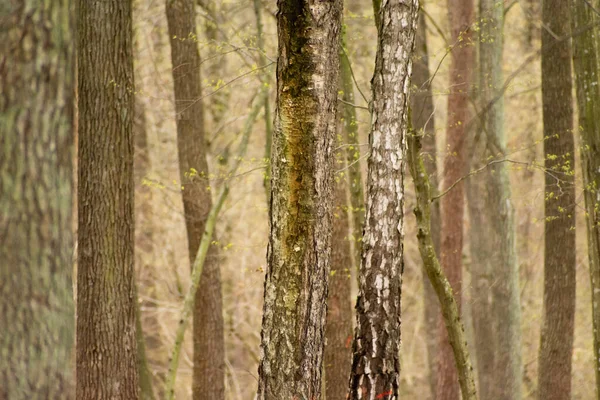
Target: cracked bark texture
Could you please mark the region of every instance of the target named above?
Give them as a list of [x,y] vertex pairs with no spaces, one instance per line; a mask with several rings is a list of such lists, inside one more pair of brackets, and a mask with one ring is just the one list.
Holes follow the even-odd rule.
[[[446,133],[447,137],[447,152],[444,161],[443,192],[447,190],[464,175],[466,168],[466,133],[465,128],[468,117],[469,90],[471,89],[471,76],[474,59],[470,25],[473,21],[473,0],[447,0],[452,48],[450,54],[451,56],[448,105]],[[462,182],[456,185],[441,198],[441,241],[440,260],[445,273],[452,287],[460,310],[461,306],[462,280],[463,220],[464,210],[464,186]],[[451,347],[449,343],[443,318],[438,316],[438,347],[436,400],[459,400],[459,385]]]
[[384,0],[377,11],[378,44],[374,76],[372,80],[372,91],[370,147],[371,152],[368,160],[367,201],[361,265],[359,273],[359,297],[356,305],[357,323],[353,344],[353,359],[350,380],[350,399],[398,399],[400,367],[399,361],[401,313],[401,290],[403,266],[403,236],[404,168],[406,148],[406,133],[408,125],[408,107],[413,51],[419,5],[418,0]]
[[[411,108],[412,125],[415,131],[422,135],[423,159],[433,192],[437,192],[438,177],[434,108],[428,61],[427,36],[427,27],[425,14],[420,11],[415,42],[415,50],[413,61]],[[440,310],[437,297],[424,269],[423,268],[424,325],[429,373],[429,381],[431,393],[435,393],[436,371],[437,337],[436,330],[438,317]],[[435,252],[439,257],[440,245],[440,208],[439,201],[431,203],[431,233]],[[421,4],[422,9],[425,4]]]
[[[585,188],[584,194],[585,198],[589,261],[592,295],[593,335],[596,384],[596,399],[600,399],[600,122],[597,118],[600,114],[600,88],[598,84],[598,48],[595,40],[598,33],[598,27],[594,30],[590,30],[573,39],[573,54],[576,82],[576,88],[579,120],[580,146],[584,184]],[[571,28],[584,27],[598,21],[598,17],[586,3],[573,0],[571,4]]]
[[[512,205],[510,184],[507,163],[502,163],[491,166],[481,173],[472,177],[469,186],[469,208],[473,224],[471,230],[471,251],[474,262],[472,269],[474,303],[473,315],[479,371],[479,385],[483,398],[503,400],[519,400],[521,396],[522,378],[520,297],[519,274],[515,236],[514,209]],[[479,13],[481,20],[479,35],[479,95],[480,110],[487,107],[487,111],[481,118],[481,129],[475,140],[477,149],[475,156],[481,165],[492,159],[503,157],[506,152],[506,136],[504,130],[504,100],[499,93],[504,83],[502,69],[504,5],[494,0],[479,0]]]
[[[180,174],[185,221],[187,231],[190,266],[194,263],[204,232],[207,218],[212,205],[204,132],[204,113],[200,75],[200,58],[196,34],[195,5],[193,0],[167,0],[166,10],[171,49],[172,69],[176,110],[177,140]],[[193,372],[192,391],[194,400],[216,400],[223,399],[225,395],[225,360],[220,267],[217,258],[217,247],[211,246],[208,253],[195,299],[193,315]]]
[[543,52],[541,62],[544,135],[545,179],[545,225],[543,318],[542,322],[538,372],[538,399],[546,400],[571,399],[571,379],[574,327],[576,276],[576,257],[574,155],[572,89],[570,40],[555,41],[570,34],[569,2],[558,0],[544,0],[542,8],[542,48],[552,47],[552,51]]
[[73,190],[73,129],[74,63],[72,37],[72,1],[38,2],[13,1],[0,7],[0,88],[0,206],[0,321],[4,321],[0,338],[0,398],[13,400],[38,399],[73,399],[72,352],[74,343],[72,274],[73,262],[72,198]]
[[136,309],[134,259],[134,221],[133,140],[134,92],[131,2],[113,0],[77,2],[78,49],[79,169],[78,182],[78,231],[77,320],[77,399],[137,399],[139,394],[136,349]]
[[268,244],[259,370],[258,399],[278,399],[316,400],[321,398],[322,365],[325,328],[327,289],[330,256],[334,152],[336,128],[336,117],[342,1],[294,0],[279,0],[277,17],[279,43],[277,73],[277,96],[271,164],[270,238]]

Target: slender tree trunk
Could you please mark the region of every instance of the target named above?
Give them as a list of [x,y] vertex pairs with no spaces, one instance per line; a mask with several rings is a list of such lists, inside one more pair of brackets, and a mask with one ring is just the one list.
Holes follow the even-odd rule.
[[[350,229],[350,218],[348,205],[348,185],[346,168],[345,150],[342,148],[336,152],[336,161],[334,169],[343,171],[335,175],[334,208],[332,230],[331,271],[329,277],[329,288],[328,305],[325,335],[326,341],[324,356],[326,393],[325,398],[329,400],[346,400],[348,385],[348,373],[351,363],[352,317],[351,285],[352,281],[351,270],[353,262],[353,255],[349,239]],[[343,144],[338,141],[338,147]]]
[[262,358],[259,365],[258,399],[319,399],[321,395],[322,367],[327,290],[330,255],[333,175],[339,56],[342,4],[341,0],[318,2],[303,0],[278,0],[278,25],[279,49],[277,75],[277,104],[273,142],[270,220],[270,236],[268,245],[261,341]]
[[[594,37],[598,35],[598,27],[586,32],[573,39],[573,54],[576,82],[578,111],[581,143],[580,144],[584,184],[585,188],[586,219],[587,223],[589,261],[592,292],[592,300],[594,344],[596,383],[596,398],[600,400],[600,123],[598,119],[600,115],[600,88],[598,82],[598,47]],[[598,18],[586,3],[574,0],[571,4],[572,15],[571,24],[572,28],[590,26],[593,22],[598,22]]]
[[78,202],[79,241],[78,246],[77,363],[77,399],[137,399],[139,390],[138,381],[136,347],[134,248],[134,222],[133,141],[134,89],[131,2],[110,0],[99,2],[77,1],[78,43],[79,149]]
[[[211,194],[208,179],[209,174],[205,151],[204,124],[204,114],[200,78],[200,59],[197,42],[195,18],[196,14],[193,0],[167,0],[166,8],[171,49],[176,112],[178,152],[185,220],[188,237],[188,247],[191,266],[194,261],[205,229],[206,221],[212,205]],[[194,304],[193,323],[193,333],[194,361],[192,388],[194,400],[218,400],[224,398],[224,343],[220,268],[216,255],[216,247],[211,246],[204,267]]]
[[[430,183],[433,190],[437,192],[437,156],[434,117],[434,108],[431,88],[427,46],[426,21],[424,13],[420,12],[416,37],[415,53],[413,59],[413,72],[412,79],[414,92],[411,96],[411,110],[413,128],[422,135],[423,155],[426,170],[430,178]],[[438,316],[440,312],[437,296],[423,268],[424,326],[429,372],[430,393],[435,394],[436,370],[437,338],[436,331]],[[439,257],[440,248],[440,209],[439,202],[434,202],[431,206],[431,233],[435,251]]]
[[0,335],[0,398],[13,400],[38,399],[74,399],[71,357],[74,337],[73,326],[74,311],[72,286],[73,248],[72,214],[73,176],[73,112],[74,68],[71,1],[62,1],[27,4],[21,0],[4,5],[0,22],[0,190],[0,321],[4,321]]
[[354,93],[354,84],[351,66],[346,45],[346,32],[344,28],[342,35],[342,51],[340,54],[340,76],[342,89],[344,134],[344,139],[346,147],[347,164],[350,194],[350,203],[353,229],[351,237],[353,241],[354,264],[357,271],[361,263],[362,238],[364,223],[365,206],[364,201],[363,183],[361,170],[360,157],[359,135]]
[[576,253],[574,163],[573,119],[570,40],[555,41],[570,34],[569,17],[569,2],[558,0],[544,0],[542,10],[542,47],[553,46],[552,51],[542,53],[542,92],[544,131],[545,181],[545,237],[544,302],[538,372],[538,398],[542,400],[571,399],[571,377],[574,325],[576,274]]
[[[468,117],[468,92],[471,88],[471,75],[473,63],[473,48],[470,25],[473,21],[473,0],[447,0],[452,43],[450,73],[447,127],[447,153],[444,163],[444,171],[443,190],[447,190],[464,175],[466,169],[465,165],[466,135],[465,128]],[[453,289],[460,310],[462,287],[462,261],[464,198],[464,188],[462,183],[459,183],[441,198],[441,263]],[[438,322],[439,348],[436,396],[437,400],[457,400],[459,396],[458,379],[451,348],[449,344],[443,320],[440,316]]]
[[[478,305],[474,318],[478,320],[474,325],[478,336],[477,351],[483,353],[477,358],[481,362],[480,387],[486,398],[517,400],[521,398],[522,377],[519,274],[516,251],[514,212],[511,201],[511,192],[507,164],[502,163],[489,166],[484,173],[474,179],[480,192],[470,197],[470,201],[479,202],[484,205],[482,210],[471,207],[477,215],[471,214],[474,224],[472,228],[473,241],[472,251],[477,262],[472,269],[476,287],[474,303]],[[478,155],[484,163],[495,157],[503,157],[506,152],[506,139],[504,131],[504,106],[503,97],[497,95],[504,83],[502,68],[504,6],[494,0],[481,0],[479,4],[482,22],[479,33],[479,99],[482,110],[494,101],[482,118],[481,131],[477,139],[482,150]],[[488,304],[490,292],[492,299]]]
[[399,360],[401,313],[400,305],[403,264],[403,210],[404,192],[403,171],[406,149],[406,133],[408,125],[408,107],[412,60],[419,5],[418,0],[409,2],[389,1],[383,3],[377,13],[378,43],[374,76],[372,82],[372,124],[370,138],[371,151],[368,162],[367,202],[361,266],[359,274],[359,296],[356,307],[357,324],[353,345],[353,360],[350,381],[350,399],[374,398],[383,399],[397,399],[399,395],[400,364]]

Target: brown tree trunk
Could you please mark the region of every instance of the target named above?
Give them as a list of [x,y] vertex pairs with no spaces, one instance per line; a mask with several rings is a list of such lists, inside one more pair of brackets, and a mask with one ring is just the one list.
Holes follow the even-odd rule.
[[[324,355],[326,391],[325,398],[329,400],[346,400],[348,385],[348,372],[350,369],[351,361],[352,317],[351,285],[352,281],[351,270],[353,263],[353,255],[349,239],[350,229],[350,220],[348,204],[348,186],[345,155],[345,151],[342,147],[336,154],[335,170],[343,170],[335,176],[334,207],[332,224],[331,255],[331,270],[329,276],[329,289],[326,326],[325,334],[326,340]],[[338,140],[338,146],[343,145]]]
[[315,2],[306,0],[278,0],[278,31],[277,104],[271,161],[272,173],[270,218],[270,236],[268,245],[261,341],[262,358],[259,365],[258,399],[319,399],[321,395],[322,366],[330,254],[333,174],[339,59],[339,39],[341,27],[342,1]]
[[545,235],[544,302],[538,372],[538,399],[543,400],[571,399],[571,362],[573,349],[576,277],[575,208],[573,120],[570,40],[556,41],[570,34],[569,13],[569,2],[558,0],[545,0],[542,9],[542,47],[553,46],[551,51],[542,52],[542,90],[544,133],[545,179]]
[[397,399],[399,395],[400,364],[399,360],[401,313],[400,305],[403,264],[403,212],[404,192],[403,171],[406,149],[406,133],[408,125],[408,105],[414,43],[419,5],[418,0],[409,2],[389,1],[375,7],[378,32],[378,43],[374,76],[372,80],[372,124],[370,138],[371,151],[368,162],[367,202],[361,265],[359,273],[359,295],[356,307],[357,324],[353,345],[353,360],[350,381],[350,399]]
[[138,381],[136,347],[134,248],[134,222],[133,139],[134,92],[131,2],[108,0],[100,2],[77,1],[78,47],[79,144],[78,206],[79,241],[78,246],[77,361],[77,399],[138,399]]
[[[593,334],[596,383],[596,399],[600,399],[600,120],[600,88],[598,84],[598,63],[599,59],[596,38],[598,31],[597,26],[595,30],[591,30],[573,39],[573,56],[577,89],[577,98],[581,145],[581,156],[585,191],[586,217],[588,232],[588,247],[592,297]],[[571,26],[573,30],[578,27],[585,27],[599,20],[590,6],[584,2],[572,1],[571,5],[572,15]],[[595,7],[600,3],[595,1]]]
[[[197,42],[195,16],[195,6],[193,0],[167,0],[166,7],[171,50],[176,111],[178,153],[185,221],[188,237],[188,245],[190,264],[194,262],[205,228],[206,221],[212,205],[208,179],[209,174],[205,150],[204,125],[204,115],[200,76],[200,59]],[[194,361],[192,388],[194,400],[218,400],[224,398],[224,343],[220,268],[216,255],[217,247],[211,246],[206,260],[194,303],[193,332]]]
[[[413,59],[413,71],[412,80],[413,92],[411,96],[411,112],[413,129],[422,136],[423,151],[422,155],[433,191],[437,193],[437,156],[435,130],[433,97],[431,88],[427,46],[427,26],[424,13],[420,12],[415,42],[415,51]],[[438,317],[440,312],[437,297],[424,269],[423,268],[424,326],[429,372],[429,382],[432,396],[435,392],[436,372],[437,339],[436,330]],[[440,244],[440,209],[439,202],[433,202],[431,206],[431,233],[435,251],[439,258]]]
[[[447,0],[452,43],[449,88],[447,130],[447,153],[444,164],[443,191],[448,191],[441,199],[441,263],[452,287],[460,310],[461,298],[464,198],[464,186],[460,182],[449,191],[450,187],[464,175],[466,168],[465,164],[466,136],[465,128],[468,117],[468,93],[471,88],[471,77],[473,62],[473,49],[470,26],[473,21],[473,0]],[[448,340],[443,320],[440,316],[438,322],[439,344],[436,400],[457,400],[459,396],[458,379],[451,347]]]
[[73,112],[74,68],[71,1],[28,3],[22,1],[4,2],[0,26],[0,172],[0,320],[3,321],[0,336],[0,399],[74,399],[71,355],[74,343],[72,274],[73,260],[72,200],[73,192]]

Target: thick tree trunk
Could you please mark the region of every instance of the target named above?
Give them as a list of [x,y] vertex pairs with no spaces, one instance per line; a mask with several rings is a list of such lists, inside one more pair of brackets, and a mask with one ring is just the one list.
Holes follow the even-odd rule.
[[[348,385],[348,374],[351,364],[352,315],[351,285],[352,281],[351,270],[353,263],[353,255],[349,239],[350,229],[350,218],[348,204],[348,185],[346,167],[345,151],[342,147],[336,154],[335,170],[343,170],[335,176],[334,209],[332,224],[331,255],[331,271],[329,276],[328,305],[325,335],[326,341],[324,356],[326,393],[324,397],[328,400],[346,400]],[[343,144],[338,141],[338,147]]]
[[339,62],[339,52],[342,6],[341,0],[318,2],[303,0],[278,0],[278,20],[279,52],[277,74],[277,104],[273,142],[270,220],[270,236],[268,245],[261,341],[262,358],[259,367],[258,399],[320,399],[321,393],[322,367],[328,274],[330,257],[333,171]]
[[[588,246],[592,296],[593,326],[596,381],[596,398],[600,400],[600,123],[598,119],[600,115],[600,88],[598,82],[598,48],[594,37],[598,35],[598,27],[576,37],[573,41],[573,54],[576,82],[578,111],[581,143],[580,144],[585,193],[586,215],[588,239]],[[573,0],[572,5],[572,15],[571,24],[572,28],[588,26],[599,20],[593,11],[586,3]]]
[[378,42],[375,70],[372,82],[372,124],[370,138],[371,151],[368,162],[367,202],[361,265],[359,275],[359,296],[356,307],[357,324],[353,345],[353,360],[350,381],[350,399],[374,398],[383,399],[396,399],[399,395],[400,364],[399,360],[401,313],[400,305],[403,264],[403,211],[404,191],[403,172],[406,148],[406,133],[408,125],[408,107],[412,61],[419,5],[418,0],[408,2],[388,1],[383,3],[377,13]]
[[[447,190],[465,174],[466,126],[468,114],[468,93],[471,88],[471,77],[473,62],[473,51],[470,26],[473,21],[473,0],[447,0],[452,43],[450,73],[447,127],[447,153],[444,163],[444,171],[443,190]],[[464,198],[464,188],[462,183],[458,183],[441,198],[441,263],[453,289],[460,310],[462,287],[462,261]],[[437,400],[457,400],[459,396],[458,380],[451,347],[448,340],[443,320],[440,316],[438,322],[439,348],[436,396]]]
[[[472,205],[472,253],[476,262],[472,269],[474,283],[474,326],[476,330],[478,359],[481,366],[479,380],[483,398],[519,400],[521,396],[522,377],[519,274],[516,251],[514,213],[511,201],[511,193],[507,164],[501,163],[490,166],[480,175],[472,179],[479,192],[468,197],[471,202],[481,203],[483,210]],[[480,108],[488,110],[481,118],[481,130],[477,138],[480,150],[476,156],[484,163],[495,157],[503,157],[506,152],[506,139],[504,131],[504,106],[503,97],[498,95],[504,83],[502,68],[504,6],[493,0],[481,0],[479,4],[482,22],[479,33],[479,85],[481,89],[479,95]]]
[[544,133],[545,179],[545,239],[544,302],[538,372],[538,398],[542,400],[571,399],[571,378],[574,325],[576,274],[576,255],[574,161],[573,122],[570,40],[555,41],[570,34],[569,17],[569,2],[558,0],[544,0],[542,11],[542,47],[553,46],[552,51],[542,53],[542,90]]
[[113,0],[99,2],[77,1],[78,43],[79,149],[78,204],[79,241],[78,246],[77,363],[77,399],[138,399],[138,381],[136,347],[134,248],[134,222],[133,143],[134,88],[131,3]]
[[0,335],[0,398],[14,400],[37,399],[73,399],[72,356],[74,336],[73,322],[74,312],[72,284],[73,252],[72,214],[73,176],[73,80],[72,2],[63,0],[30,5],[23,1],[9,2],[0,19],[0,131],[0,301],[0,321],[4,321]]
[[[211,193],[208,180],[209,174],[205,150],[204,125],[204,115],[200,76],[200,59],[196,35],[195,8],[193,0],[167,0],[166,9],[171,47],[171,52],[176,109],[177,137],[180,173],[185,220],[188,237],[188,245],[190,264],[194,262],[205,229],[206,221],[212,205]],[[224,398],[224,373],[225,369],[224,356],[224,343],[220,268],[216,255],[217,248],[212,245],[206,260],[194,303],[193,326],[193,377],[192,388],[194,400],[218,400]]]
[[[430,178],[430,183],[433,191],[437,193],[437,156],[435,130],[433,98],[431,88],[427,46],[427,28],[425,15],[420,12],[416,37],[415,53],[413,59],[413,66],[412,85],[414,91],[411,95],[411,105],[412,125],[415,131],[422,135],[423,151],[423,157],[426,171]],[[429,371],[429,379],[431,394],[435,394],[436,370],[437,338],[436,331],[438,316],[440,311],[437,297],[424,269],[423,268],[424,325]],[[431,206],[431,233],[435,251],[439,258],[440,244],[440,209],[439,202],[434,202]]]

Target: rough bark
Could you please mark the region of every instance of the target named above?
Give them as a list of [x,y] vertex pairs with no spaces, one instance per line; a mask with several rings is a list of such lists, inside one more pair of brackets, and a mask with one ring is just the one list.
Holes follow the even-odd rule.
[[[187,231],[190,265],[193,265],[205,229],[206,221],[212,205],[211,193],[208,180],[209,173],[205,149],[204,126],[204,114],[200,76],[200,59],[196,36],[195,9],[193,0],[167,0],[166,5],[168,28],[171,45],[172,70],[174,86],[179,164],[185,222]],[[193,322],[193,370],[192,391],[194,400],[218,400],[224,398],[225,377],[224,344],[220,266],[216,257],[217,247],[211,246],[204,267],[194,303]]]
[[28,4],[23,1],[10,2],[4,6],[0,20],[0,139],[0,289],[0,320],[4,321],[0,341],[0,399],[74,399],[71,358],[74,336],[73,322],[74,312],[72,284],[73,248],[72,214],[73,176],[73,85],[74,59],[73,54],[71,0]]
[[360,159],[360,150],[358,124],[355,105],[354,89],[354,85],[351,66],[346,46],[346,32],[344,28],[342,39],[342,51],[340,54],[340,75],[342,90],[343,109],[344,138],[346,149],[347,164],[350,194],[350,203],[352,219],[352,231],[354,262],[356,270],[358,270],[361,262],[361,252],[362,248],[361,244],[364,224],[364,218],[365,210],[363,184]]
[[259,372],[258,399],[319,399],[321,395],[322,366],[331,234],[333,160],[339,66],[339,41],[341,26],[342,1],[338,0],[324,2],[312,0],[279,0],[277,17],[279,42],[277,74],[277,102],[271,162],[272,184],[269,218],[270,226],[265,284]]
[[[466,123],[468,119],[468,92],[471,87],[471,77],[473,62],[473,50],[470,25],[473,21],[473,0],[447,0],[452,43],[449,88],[446,134],[447,138],[447,153],[444,162],[443,191],[447,190],[465,174],[465,162]],[[440,253],[441,263],[453,289],[459,308],[461,304],[462,280],[463,217],[464,213],[464,187],[461,181],[441,198],[441,248]],[[436,398],[440,400],[457,400],[459,396],[458,378],[442,317],[438,321],[438,365],[436,391]]]
[[78,43],[79,151],[78,200],[78,220],[79,230],[77,291],[78,295],[77,314],[77,399],[138,399],[138,381],[136,347],[134,248],[134,222],[133,143],[132,129],[134,110],[134,92],[131,2],[109,1],[77,1]]
[[[427,38],[426,32],[427,28],[425,16],[422,11],[420,13],[415,41],[415,51],[413,59],[413,66],[411,104],[412,125],[415,131],[422,135],[423,151],[423,157],[426,171],[430,178],[432,190],[437,192],[437,156],[435,130],[433,97],[431,87],[428,61]],[[427,355],[429,370],[429,382],[432,395],[435,394],[437,341],[436,330],[439,312],[439,304],[434,290],[427,276],[425,269],[423,269],[424,323],[424,332],[427,350]],[[440,209],[439,202],[433,202],[431,206],[431,233],[435,252],[439,257],[440,245]]]
[[[473,227],[472,236],[482,235],[473,239],[472,253],[478,262],[472,268],[473,277],[476,282],[474,286],[474,305],[478,305],[474,315],[477,342],[478,360],[482,363],[480,373],[480,387],[486,398],[517,400],[521,398],[522,375],[519,274],[516,250],[514,215],[507,163],[499,163],[488,167],[481,175],[473,178],[480,183],[476,186],[482,190],[477,194],[470,196],[468,200],[483,203],[483,209],[473,211],[483,213],[478,216],[471,214],[475,223],[481,225]],[[495,157],[503,157],[506,152],[506,136],[504,130],[504,102],[500,92],[504,83],[502,70],[504,5],[493,0],[481,0],[479,4],[481,22],[479,33],[479,101],[482,109],[493,102],[481,119],[481,130],[477,138],[481,151],[477,155],[483,163]]]
[[374,76],[372,80],[372,93],[370,146],[371,152],[368,161],[367,201],[361,265],[359,273],[359,295],[356,307],[357,323],[353,345],[353,359],[350,380],[350,399],[372,398],[385,399],[397,399],[399,395],[400,364],[399,360],[401,313],[400,305],[403,264],[403,211],[404,193],[403,170],[405,159],[409,93],[412,68],[412,57],[419,5],[418,0],[410,1],[385,1],[377,13],[378,43]]
[[438,298],[454,357],[455,365],[457,369],[462,396],[463,400],[476,400],[477,397],[474,374],[458,305],[451,286],[440,265],[435,249],[431,227],[431,186],[421,151],[422,134],[411,132],[408,137],[408,157],[409,169],[413,178],[417,203],[414,212],[417,222],[417,237],[424,270],[432,285]]
[[[597,28],[573,38],[573,57],[574,63],[579,121],[580,145],[583,175],[588,241],[589,262],[592,294],[592,305],[596,384],[596,398],[600,400],[600,122],[598,118],[600,114],[600,89],[598,79],[598,49],[595,36],[599,35]],[[588,26],[599,20],[587,3],[572,0],[571,5],[572,16],[571,23],[572,28]]]
[[[351,365],[352,311],[351,288],[352,279],[351,270],[353,263],[353,255],[349,239],[350,229],[350,219],[347,194],[348,188],[345,154],[345,150],[342,148],[336,152],[336,159],[335,170],[343,170],[335,176],[334,209],[332,225],[331,254],[331,270],[329,276],[329,283],[326,326],[325,334],[326,342],[324,354],[325,376],[325,383],[326,387],[325,396],[326,400],[346,400],[348,388],[348,373]],[[338,147],[343,144],[338,141]]]
[[553,46],[552,51],[542,53],[542,97],[543,105],[545,173],[545,201],[544,302],[538,372],[538,399],[550,400],[571,398],[571,375],[574,328],[576,261],[575,206],[573,120],[570,39],[558,42],[558,38],[567,37],[570,33],[569,19],[570,3],[558,0],[545,0],[542,9],[542,48]]

